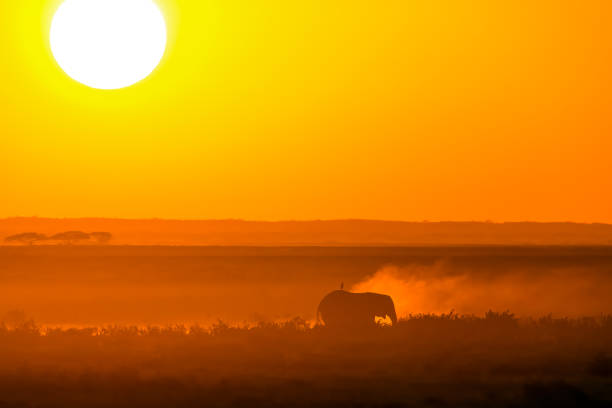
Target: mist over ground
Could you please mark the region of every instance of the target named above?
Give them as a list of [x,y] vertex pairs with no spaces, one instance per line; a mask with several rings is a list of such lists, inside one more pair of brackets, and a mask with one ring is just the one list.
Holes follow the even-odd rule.
[[522,267],[498,268],[493,267],[488,271],[455,265],[450,261],[440,261],[430,266],[415,265],[400,267],[392,265],[383,267],[373,275],[354,285],[351,291],[362,292],[375,292],[388,294],[394,298],[398,316],[427,313],[447,313],[452,310],[456,313],[481,315],[490,310],[498,311],[509,310],[521,317],[537,317],[550,314],[570,317],[585,316],[594,316],[612,311],[612,301],[609,296],[612,291],[612,271],[604,266],[562,267],[526,265]]
[[229,323],[276,321],[297,317],[312,320],[319,302],[325,294],[340,287],[341,282],[347,289],[387,293],[393,297],[400,316],[422,313],[456,313],[482,315],[489,310],[512,312],[519,316],[541,316],[551,314],[556,317],[588,315],[593,316],[612,312],[612,248],[600,247],[437,247],[369,248],[279,247],[273,248],[223,247],[105,247],[35,246],[0,248],[0,281],[5,292],[0,299],[0,315],[15,312],[11,316],[25,316],[45,325],[166,324],[185,323],[212,324],[220,319]]

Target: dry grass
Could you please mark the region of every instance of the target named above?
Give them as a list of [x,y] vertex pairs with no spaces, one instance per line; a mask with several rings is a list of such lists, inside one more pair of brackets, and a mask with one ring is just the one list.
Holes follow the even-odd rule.
[[323,327],[312,327],[304,320],[297,318],[286,322],[239,326],[230,326],[220,322],[210,327],[193,326],[141,327],[114,326],[74,329],[39,327],[31,321],[16,327],[0,326],[0,406],[303,406],[514,406],[518,405],[535,406],[609,406],[612,400],[612,315],[569,319],[543,318],[518,320],[511,314],[490,312],[482,317],[450,314],[409,316],[394,327],[381,327],[366,333],[333,332]]

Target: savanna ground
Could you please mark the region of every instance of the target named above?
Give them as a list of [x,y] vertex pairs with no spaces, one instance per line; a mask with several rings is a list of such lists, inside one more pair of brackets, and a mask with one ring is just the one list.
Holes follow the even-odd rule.
[[[0,249],[1,308],[7,311],[0,327],[0,407],[73,406],[490,406],[612,406],[612,286],[612,248],[563,247],[331,248],[12,247]],[[319,298],[340,285],[357,290],[377,290],[391,293],[403,318],[397,325],[360,333],[338,333],[312,324]]]

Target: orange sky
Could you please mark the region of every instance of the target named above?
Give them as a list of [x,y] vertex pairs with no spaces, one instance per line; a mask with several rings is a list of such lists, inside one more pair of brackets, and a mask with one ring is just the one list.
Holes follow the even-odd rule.
[[158,0],[169,26],[169,48],[159,68],[146,81],[119,91],[96,91],[72,81],[57,66],[47,46],[50,21],[59,0],[0,1],[0,108],[0,165],[1,183],[0,216],[33,215],[59,217],[93,216],[120,217],[288,219],[372,218],[405,220],[586,221],[612,222],[612,138],[612,3],[606,0],[476,1],[284,1]]

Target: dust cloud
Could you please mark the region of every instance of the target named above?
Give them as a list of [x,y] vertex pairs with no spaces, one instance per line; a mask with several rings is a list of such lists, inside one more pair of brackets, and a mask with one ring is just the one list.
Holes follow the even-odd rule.
[[399,317],[407,316],[411,314],[446,313],[453,311],[460,314],[474,314],[481,315],[489,310],[500,311],[508,310],[520,317],[552,315],[557,317],[594,316],[612,311],[612,273],[603,269],[584,269],[578,268],[556,269],[545,271],[528,269],[507,271],[476,272],[458,269],[445,262],[438,262],[430,266],[419,265],[400,267],[391,265],[380,268],[377,272],[351,287],[354,292],[375,292],[388,294],[393,298]]

